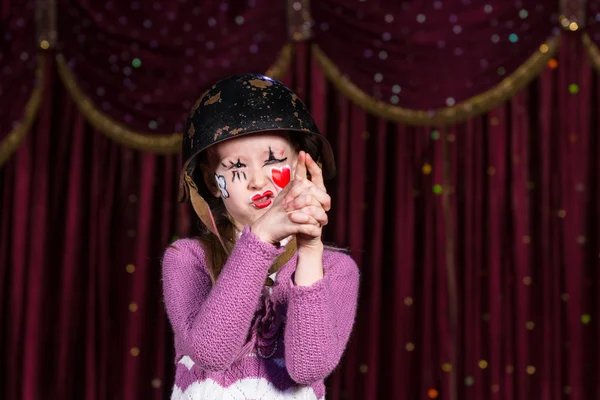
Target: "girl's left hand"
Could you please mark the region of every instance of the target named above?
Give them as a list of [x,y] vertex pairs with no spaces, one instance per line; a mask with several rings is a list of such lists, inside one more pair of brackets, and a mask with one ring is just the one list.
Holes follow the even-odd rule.
[[[283,207],[289,213],[289,217],[291,221],[299,223],[306,223],[310,221],[314,221],[321,227],[327,225],[328,221],[327,212],[331,207],[331,199],[326,190],[323,179],[321,170],[309,154],[301,151],[299,155],[295,173],[294,180],[290,182],[291,188],[288,192],[283,200]],[[316,241],[320,242],[320,236],[308,239],[306,245],[312,245]],[[307,169],[310,174],[312,180],[307,179]]]

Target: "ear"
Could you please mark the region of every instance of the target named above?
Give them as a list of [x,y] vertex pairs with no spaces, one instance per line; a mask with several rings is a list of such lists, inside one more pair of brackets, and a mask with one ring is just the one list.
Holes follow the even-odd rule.
[[206,167],[202,167],[201,169],[202,171],[202,175],[206,186],[212,195],[217,198],[221,197],[221,193],[216,183],[215,178],[215,172],[210,169]]

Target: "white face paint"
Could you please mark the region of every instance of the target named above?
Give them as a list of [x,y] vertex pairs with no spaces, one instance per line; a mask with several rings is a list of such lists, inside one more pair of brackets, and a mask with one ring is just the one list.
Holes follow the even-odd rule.
[[229,194],[227,190],[227,188],[226,181],[224,176],[215,174],[215,179],[222,196],[225,199],[229,198]]

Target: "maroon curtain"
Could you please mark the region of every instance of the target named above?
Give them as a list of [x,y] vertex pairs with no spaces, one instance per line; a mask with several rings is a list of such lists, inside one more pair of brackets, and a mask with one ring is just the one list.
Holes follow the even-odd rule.
[[0,5],[0,107],[1,111],[0,118],[0,142],[9,134],[25,116],[26,105],[37,83],[35,72],[38,62],[36,55],[37,51],[35,37],[35,26],[34,1],[1,0]]
[[[334,201],[326,239],[348,247],[362,269],[362,283],[356,326],[342,364],[328,381],[330,399],[430,398],[447,399],[600,399],[600,369],[598,280],[600,268],[600,146],[598,121],[600,86],[581,43],[581,33],[563,33],[560,53],[534,82],[507,103],[482,116],[450,127],[410,127],[371,117],[332,88],[304,45],[298,47],[294,68],[286,79],[309,104],[318,123],[334,146],[340,174],[328,185]],[[168,397],[174,373],[171,333],[161,299],[160,256],[173,237],[195,232],[189,207],[175,203],[179,158],[133,151],[106,138],[87,123],[57,77],[55,64],[47,56],[44,97],[38,118],[17,152],[0,168],[0,399],[128,399]],[[149,73],[166,70],[166,61],[152,58],[147,48],[130,80],[138,90],[131,90],[102,54],[120,38],[118,30],[95,47],[84,44],[89,36],[111,33],[92,5],[76,1],[79,19],[62,20],[61,29],[82,25],[83,45],[75,33],[62,33],[62,51],[87,95],[114,119],[140,131],[151,129],[148,120],[160,111],[170,116],[155,131],[172,132],[188,98],[155,93],[157,87],[181,88],[184,83]],[[11,112],[0,117],[1,124],[17,119],[28,96],[20,97],[19,85],[32,85],[33,68],[14,60],[20,45],[14,44],[4,36],[0,66],[20,65],[1,81],[0,104]],[[2,34],[18,31],[21,12],[31,24],[33,9],[2,1]],[[365,93],[375,94],[360,76],[370,79],[369,61],[344,65]],[[414,108],[443,106],[446,94],[424,99],[429,91],[415,91]],[[330,2],[312,2],[319,30]],[[529,50],[513,54],[491,54],[517,65]],[[436,69],[422,74],[421,83],[428,85],[446,72]],[[135,109],[145,94],[154,96],[152,108]],[[122,73],[133,53],[122,56],[115,63]],[[457,85],[470,76],[462,67],[455,69]],[[597,26],[588,14],[590,38],[597,42]],[[262,72],[273,61],[272,51],[260,59]],[[156,38],[143,36],[141,19],[139,50]],[[335,62],[335,53],[330,54],[319,31],[315,40]],[[399,47],[398,54],[406,54],[424,37],[416,36],[412,46]],[[88,61],[95,58],[104,66],[96,70]],[[195,13],[185,5],[170,5],[188,13]],[[106,2],[105,9],[129,6]],[[168,10],[150,10],[167,19]],[[163,43],[181,58],[186,50],[176,50]],[[463,91],[463,99],[477,92]],[[338,24],[341,33],[352,31]],[[185,22],[172,27],[185,30]]]
[[388,104],[419,110],[432,110],[454,105],[489,89],[517,70],[549,37],[558,34],[557,19],[559,2],[488,0],[484,2],[465,0],[443,1],[389,1],[321,0],[310,3],[315,22],[315,41],[325,53],[355,85],[374,98]]
[[182,132],[182,123],[197,97],[217,80],[228,75],[246,72],[264,73],[271,65],[287,41],[285,11],[285,1],[254,0],[241,2],[226,2],[218,0],[192,1],[143,1],[121,2],[117,1],[93,2],[78,0],[58,0],[58,34],[60,41],[59,50],[85,94],[106,114],[136,131],[161,133]]
[[[340,174],[329,186],[335,202],[327,238],[350,248],[362,269],[362,284],[357,325],[343,362],[329,382],[331,399],[352,399],[450,397],[453,382],[459,399],[520,399],[597,398],[600,393],[597,380],[600,352],[597,345],[599,296],[595,295],[599,268],[599,194],[598,84],[575,37],[567,36],[555,70],[548,68],[537,81],[507,104],[484,116],[447,129],[410,128],[370,117],[339,95],[326,82],[301,46],[291,81],[308,101],[335,148]],[[173,377],[171,339],[160,296],[159,256],[173,235],[193,231],[187,207],[174,204],[178,159],[136,152],[117,145],[89,127],[57,82],[50,64],[48,86],[39,120],[16,155],[2,170],[0,273],[2,280],[2,369],[0,376],[2,398],[165,398]],[[456,288],[452,287],[448,260],[454,267]],[[576,94],[568,90],[573,83],[580,89]]]
[[19,150],[1,170],[1,216],[0,233],[1,321],[0,338],[2,358],[0,377],[0,397],[7,399],[69,398],[102,399],[166,398],[172,379],[172,359],[170,330],[166,321],[161,295],[159,259],[164,247],[176,232],[187,233],[191,219],[181,217],[188,211],[174,204],[178,164],[177,158],[138,153],[118,145],[89,127],[60,84],[51,62],[47,67],[47,85],[38,121]]

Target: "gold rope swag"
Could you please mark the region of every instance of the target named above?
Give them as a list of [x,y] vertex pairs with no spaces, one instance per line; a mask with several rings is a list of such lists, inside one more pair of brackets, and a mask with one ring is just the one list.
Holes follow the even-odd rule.
[[[79,110],[92,126],[113,140],[128,147],[138,150],[162,154],[171,154],[178,153],[181,148],[181,133],[161,134],[146,133],[132,130],[125,125],[115,120],[107,114],[101,111],[79,86],[74,75],[70,70],[62,54],[57,54],[56,58],[58,73],[67,90],[75,101]],[[280,52],[276,61],[265,74],[275,79],[280,79],[287,71],[291,63],[293,48],[292,44],[286,44]]]
[[582,41],[586,49],[591,63],[596,70],[600,73],[600,51],[598,47],[592,40],[586,32],[582,36]]
[[18,148],[32,125],[34,120],[37,116],[41,102],[42,94],[44,85],[45,57],[43,54],[38,54],[38,64],[36,70],[37,84],[34,88],[25,106],[23,119],[12,129],[4,140],[0,141],[0,166],[2,166]]
[[478,95],[472,97],[454,106],[437,109],[432,113],[421,110],[412,110],[376,100],[351,82],[326,55],[318,45],[312,45],[312,53],[325,74],[333,83],[335,87],[352,101],[367,111],[377,116],[390,120],[418,126],[443,125],[449,125],[484,113],[508,100],[519,90],[525,86],[539,74],[556,52],[560,43],[560,37],[555,37],[544,44],[517,69],[494,87]]

